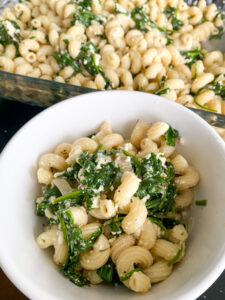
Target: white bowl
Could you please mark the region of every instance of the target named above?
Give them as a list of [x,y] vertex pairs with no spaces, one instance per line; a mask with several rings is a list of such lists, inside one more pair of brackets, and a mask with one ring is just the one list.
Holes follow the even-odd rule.
[[[0,211],[0,258],[1,266],[13,283],[26,295],[32,299],[45,300],[62,299],[85,300],[89,299],[96,300],[104,299],[111,300],[118,299],[122,300],[133,299],[187,300],[194,299],[202,293],[213,283],[223,270],[225,266],[225,206],[224,202],[225,188],[225,144],[209,125],[195,114],[184,107],[154,95],[139,92],[113,91],[87,94],[62,102],[47,109],[28,122],[11,140],[1,154],[0,165],[1,206]],[[40,191],[36,179],[36,167],[38,158],[41,154],[52,150],[54,146],[63,141],[71,142],[77,138],[95,132],[102,121],[107,120],[111,123],[114,131],[124,134],[128,137],[137,118],[149,122],[164,120],[178,129],[185,142],[179,150],[200,173],[201,180],[195,195],[196,199],[208,199],[208,205],[203,208],[194,205],[192,212],[194,223],[187,247],[185,259],[167,280],[152,287],[149,293],[138,295],[124,288],[104,285],[80,288],[74,285],[67,279],[63,277],[53,263],[49,251],[40,250],[36,244],[35,239],[42,230],[42,220],[34,215],[34,202]]]

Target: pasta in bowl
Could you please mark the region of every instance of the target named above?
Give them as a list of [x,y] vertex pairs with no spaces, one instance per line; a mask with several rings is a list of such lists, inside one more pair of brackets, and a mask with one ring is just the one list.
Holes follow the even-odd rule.
[[42,196],[37,198],[36,205],[37,216],[48,217],[48,225],[45,231],[37,237],[37,243],[40,248],[55,247],[53,261],[60,266],[62,273],[78,286],[100,283],[104,281],[108,283],[122,283],[130,289],[136,292],[147,292],[151,287],[151,283],[156,283],[165,279],[171,274],[174,265],[183,259],[188,233],[182,221],[182,213],[192,202],[193,192],[192,188],[197,185],[199,178],[198,172],[190,165],[184,157],[176,152],[176,141],[179,135],[178,131],[164,122],[156,122],[148,128],[148,123],[139,120],[132,131],[130,139],[126,140],[121,134],[112,132],[112,128],[107,121],[102,124],[99,131],[89,137],[81,137],[71,144],[62,143],[57,146],[52,153],[48,153],[41,156],[38,163],[39,167],[37,172],[38,182],[44,184]]
[[[224,76],[225,72],[224,47],[214,46],[212,51],[208,51],[201,43],[210,40],[221,39],[224,31],[224,15],[222,11],[223,5],[219,0],[216,4],[210,1],[156,0],[120,1],[106,0],[101,1],[95,0],[32,0],[14,4],[18,1],[9,1],[12,5],[3,9],[0,15],[0,69],[11,74],[4,74],[9,81],[7,87],[4,83],[2,87],[5,92],[5,97],[18,98],[18,88],[23,94],[22,101],[31,101],[40,105],[49,105],[67,97],[89,92],[94,89],[102,90],[115,89],[136,90],[157,94],[183,105],[225,114]],[[3,83],[7,79],[0,73]],[[41,88],[41,96],[36,91]],[[29,84],[25,84],[24,80],[28,80]],[[15,80],[18,87],[14,88]],[[24,91],[24,84],[27,91]],[[33,78],[23,78],[28,76]]]
[[[14,284],[29,298],[46,300],[73,299],[85,300],[114,299],[127,300],[130,296],[148,299],[149,296],[163,300],[180,300],[195,299],[208,288],[223,270],[225,264],[224,251],[224,175],[224,155],[225,151],[223,142],[207,123],[184,107],[154,95],[139,92],[117,91],[105,92],[89,94],[62,102],[45,110],[30,121],[13,137],[1,155],[0,162],[1,201],[0,220],[0,237],[1,241],[0,254],[1,267]],[[141,164],[137,170],[124,170],[124,177],[114,181],[115,188],[107,193],[99,190],[101,199],[92,200],[95,207],[90,211],[84,202],[74,206],[66,200],[48,204],[55,206],[65,205],[68,215],[58,215],[63,223],[63,219],[70,238],[73,230],[76,235],[80,261],[75,271],[94,284],[90,287],[81,288],[73,284],[67,277],[75,278],[70,268],[72,260],[65,265],[68,256],[67,247],[61,228],[54,218],[54,211],[43,209],[43,214],[47,213],[51,228],[44,229],[45,218],[35,217],[35,198],[42,196],[41,188],[37,181],[37,174],[45,188],[52,182],[63,180],[64,190],[67,195],[82,189],[74,182],[64,178],[59,175],[70,166],[77,163],[77,159],[86,152],[90,160],[100,144],[105,144],[98,151],[100,155],[116,150],[122,152],[125,160],[137,159]],[[182,207],[190,205],[192,194],[184,194],[179,181],[177,188],[175,215],[160,214],[153,210],[158,207],[145,207],[150,201],[136,189],[141,183],[132,184],[133,194],[120,203],[123,209],[116,206],[114,195],[118,199],[120,192],[114,193],[120,187],[136,178],[142,180],[143,172],[151,172],[151,164],[148,170],[142,169],[142,162],[146,159],[162,172],[170,176],[162,177],[163,185],[158,184],[156,190],[150,189],[151,194],[158,191],[162,201],[164,194],[164,188],[170,185],[172,197],[174,193],[170,159],[174,165],[175,178],[181,178],[176,170],[179,160],[178,154],[188,162],[188,167],[183,159],[184,174],[188,174],[191,165],[199,174],[200,180],[195,189],[193,204],[188,212],[194,221],[191,231],[179,214],[183,210],[182,218],[185,212]],[[152,147],[153,157],[142,151],[150,144],[144,142],[131,132],[138,120],[146,127],[147,138],[157,145],[157,150]],[[113,179],[117,171],[116,154],[102,157],[105,164],[99,163],[100,170],[105,168],[103,179]],[[170,153],[167,159],[159,156],[166,148],[172,150],[174,146],[162,145],[168,125],[179,130],[180,139],[174,129],[173,133],[176,144],[176,152]],[[140,218],[137,224],[144,229],[139,233],[133,233],[126,221],[132,222],[135,212],[130,209],[139,204],[137,211],[148,209],[143,226]],[[120,284],[116,285],[105,283],[97,284],[105,274],[110,275],[112,269]],[[154,136],[150,126],[163,119],[164,128],[160,137]],[[140,290],[141,282],[145,281],[145,290],[149,289],[149,280],[152,286],[149,292],[138,295],[123,285],[135,287]],[[108,120],[114,131],[104,125],[102,131],[107,135],[99,134],[95,138],[91,135],[98,132],[102,120]],[[201,207],[195,205],[196,200],[208,200],[207,206]],[[123,147],[123,142],[130,138],[135,148]],[[116,137],[114,147],[106,137],[111,134]],[[176,219],[179,223],[168,225],[164,218]],[[36,241],[40,234],[44,238],[39,244],[46,250],[41,250]],[[39,198],[39,211],[41,214],[41,206],[49,203]],[[162,252],[165,246],[170,248],[170,256]],[[76,225],[69,221],[71,216],[76,215]],[[78,191],[77,197],[73,197],[74,203],[82,198]],[[92,140],[91,146],[84,143],[87,137]],[[96,169],[93,180],[100,178]],[[55,199],[66,196],[58,193]],[[111,224],[117,233],[112,235]],[[124,252],[128,261],[124,266]],[[63,276],[59,269],[63,269],[67,276]],[[152,230],[152,241],[147,233]],[[79,178],[87,176],[80,171]],[[139,253],[136,259],[134,253],[138,249]],[[58,263],[59,267],[53,262],[52,257]],[[121,281],[126,274],[129,278]],[[14,154],[19,152],[19,160]],[[188,240],[185,232],[183,228],[188,232]],[[42,234],[47,233],[47,240]],[[142,193],[146,193],[143,185]],[[104,272],[106,265],[109,270]],[[123,245],[129,246],[123,250]],[[110,256],[111,262],[107,264]],[[177,230],[175,234],[173,227]]]

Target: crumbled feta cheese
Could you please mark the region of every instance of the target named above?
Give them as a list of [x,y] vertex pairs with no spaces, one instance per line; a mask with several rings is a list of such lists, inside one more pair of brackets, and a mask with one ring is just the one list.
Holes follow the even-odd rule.
[[125,143],[123,147],[124,150],[127,151],[132,151],[133,149],[133,145],[130,143]]
[[117,10],[124,13],[127,13],[126,9],[122,6],[120,4],[116,3],[115,5]]
[[73,148],[69,154],[69,156],[66,160],[66,161],[69,165],[73,163],[77,160],[77,158],[82,152],[82,147],[79,145],[77,145],[77,146]]
[[50,211],[47,207],[44,212],[45,212],[45,216],[50,219],[55,219],[55,217]]
[[156,155],[157,159],[159,159],[162,163],[162,165],[165,169],[166,167],[165,162],[166,164],[166,158],[163,153],[157,153]]
[[92,199],[92,208],[99,208],[100,204],[100,197],[98,196],[94,197]]
[[49,199],[50,202],[53,203],[55,202],[53,201],[57,198],[55,196],[51,196]]
[[44,200],[44,197],[39,197],[36,199],[36,203],[39,204]]
[[143,6],[143,12],[145,13],[149,13],[150,9],[149,5],[145,4]]
[[6,20],[4,21],[3,22],[3,26],[4,24],[6,31],[7,29],[7,33],[12,37],[15,37],[15,34],[19,32],[19,29],[15,28],[14,26],[10,21]]
[[80,181],[86,180],[85,179],[85,178],[83,174],[84,173],[84,169],[82,168],[81,168],[78,173],[78,177]]
[[97,164],[96,169],[100,169],[102,164],[106,164],[112,161],[111,157],[103,154],[102,153],[98,153],[97,155],[97,159],[96,160]]
[[93,192],[97,194],[103,191],[104,191],[104,186],[102,185],[100,185],[98,189],[93,189]]
[[96,66],[99,66],[100,65],[101,55],[97,54],[94,55],[95,61]]
[[117,154],[117,156],[115,160],[115,165],[120,168],[121,172],[123,173],[129,171],[127,172],[132,171],[131,160],[131,158],[127,156],[122,153],[123,154],[118,153],[120,154]]
[[56,232],[58,239],[57,237],[57,242],[60,246],[62,244],[64,240],[63,233],[61,231],[57,231],[57,234]]
[[150,195],[146,195],[145,197],[140,200],[143,201],[145,203],[150,197]]
[[57,172],[54,174],[54,178],[56,178],[60,176],[65,172],[63,171],[61,172]]

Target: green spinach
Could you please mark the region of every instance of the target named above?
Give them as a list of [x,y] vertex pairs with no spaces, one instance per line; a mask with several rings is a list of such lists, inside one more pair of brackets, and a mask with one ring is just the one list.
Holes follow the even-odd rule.
[[165,134],[165,143],[170,146],[175,146],[176,144],[176,140],[179,136],[179,132],[175,129],[170,126],[166,133]]

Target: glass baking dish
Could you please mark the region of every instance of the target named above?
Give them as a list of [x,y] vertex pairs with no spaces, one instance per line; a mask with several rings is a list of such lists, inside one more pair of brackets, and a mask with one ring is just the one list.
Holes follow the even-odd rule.
[[[10,73],[0,70],[0,97],[6,99],[11,100],[15,100],[27,103],[34,105],[43,106],[49,106],[60,101],[67,99],[71,97],[79,95],[96,91],[96,90],[84,87],[77,86],[69,84],[46,80]],[[216,40],[211,43],[207,47],[210,51],[214,50],[218,50],[225,51],[225,43],[224,39],[220,41]],[[17,0],[2,0],[0,3],[0,13],[3,8],[14,5],[19,1]],[[215,3],[219,8],[221,10],[225,10],[225,4],[224,0],[220,0],[214,1],[210,0],[206,0],[207,4]],[[199,2],[196,0],[185,0],[190,5],[194,5]]]

